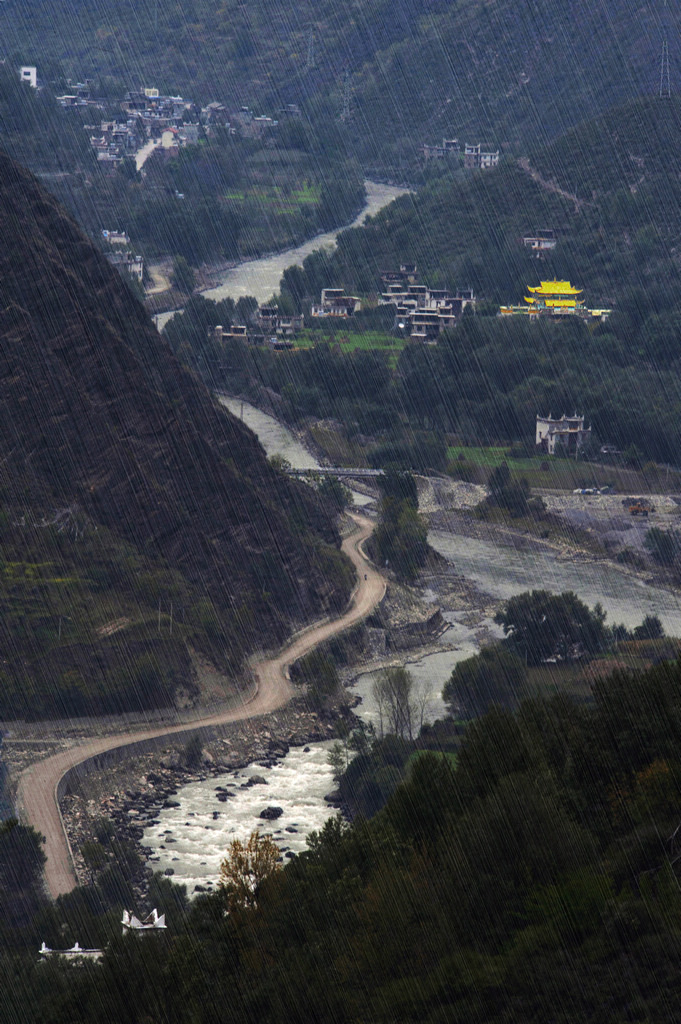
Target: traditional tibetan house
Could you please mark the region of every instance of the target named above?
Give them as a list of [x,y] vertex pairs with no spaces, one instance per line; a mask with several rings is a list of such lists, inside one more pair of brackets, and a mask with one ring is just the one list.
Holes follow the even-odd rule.
[[541,281],[539,286],[535,287],[528,286],[529,295],[524,298],[526,306],[500,306],[500,316],[525,315],[531,318],[544,316],[559,317],[576,315],[582,319],[606,319],[612,310],[606,309],[587,309],[582,298],[582,290],[576,288],[568,281],[554,279],[550,281]]
[[72,948],[64,950],[55,950],[50,948],[43,942],[39,953],[42,958],[47,959],[55,959],[59,958],[66,961],[70,961],[74,963],[81,963],[86,960],[90,960],[97,961],[102,959],[104,952],[102,949],[89,948],[82,948],[77,941]]
[[129,933],[140,934],[156,933],[166,930],[165,918],[164,914],[159,915],[155,907],[151,913],[143,920],[138,919],[134,914],[126,910],[123,911],[122,923],[122,934],[125,935]]
[[560,418],[553,418],[549,412],[549,417],[536,416],[536,447],[550,455],[555,455],[558,447],[568,454],[576,454],[589,442],[591,435],[591,427],[585,428],[585,417],[576,413],[570,417],[564,415]]

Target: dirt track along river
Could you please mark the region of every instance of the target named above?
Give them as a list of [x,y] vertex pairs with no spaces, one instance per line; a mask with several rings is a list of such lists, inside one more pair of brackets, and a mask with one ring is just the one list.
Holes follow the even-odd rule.
[[45,836],[45,878],[47,889],[53,898],[72,890],[77,883],[70,852],[57,801],[57,788],[60,780],[67,771],[91,757],[128,744],[195,732],[198,728],[215,727],[261,715],[275,710],[288,702],[294,694],[288,675],[288,667],[323,641],[364,619],[382,600],[386,586],[385,578],[371,565],[361,549],[373,528],[373,522],[352,513],[357,529],[343,541],[343,550],[356,566],[358,582],[348,608],[339,618],[314,623],[298,634],[273,657],[260,660],[253,667],[257,683],[256,693],[244,705],[211,715],[188,724],[92,738],[33,765],[19,776],[18,804],[23,822],[32,826]]

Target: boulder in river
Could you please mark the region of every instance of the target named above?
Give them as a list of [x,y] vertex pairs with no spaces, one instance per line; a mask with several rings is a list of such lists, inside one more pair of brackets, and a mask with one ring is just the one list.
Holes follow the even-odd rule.
[[260,812],[259,817],[266,820],[277,820],[283,813],[283,808],[274,806],[269,806]]
[[261,785],[268,785],[267,780],[263,776],[259,775],[254,775],[249,778],[247,784],[248,786]]

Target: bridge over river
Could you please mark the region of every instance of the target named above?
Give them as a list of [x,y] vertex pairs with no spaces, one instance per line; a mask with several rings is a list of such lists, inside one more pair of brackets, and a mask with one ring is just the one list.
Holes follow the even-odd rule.
[[313,468],[291,468],[286,471],[289,476],[307,476],[311,477],[328,476],[355,478],[372,478],[384,476],[384,470],[380,469],[337,467],[329,467],[324,466]]

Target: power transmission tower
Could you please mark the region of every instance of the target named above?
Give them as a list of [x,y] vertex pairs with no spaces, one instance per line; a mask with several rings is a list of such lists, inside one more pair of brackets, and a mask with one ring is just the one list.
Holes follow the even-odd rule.
[[306,69],[308,72],[315,68],[315,37],[314,26],[311,26],[309,31],[308,42]]
[[670,83],[669,55],[668,46],[668,41],[665,33],[662,43],[662,47],[660,69],[660,77],[659,98],[670,98],[671,94]]
[[348,68],[346,66],[344,73],[343,104],[343,108],[340,117],[341,121],[347,121],[351,118],[350,103],[351,94],[350,91],[350,73]]
[[661,99],[670,98],[671,94],[670,81],[669,53],[668,42],[669,18],[668,3],[664,0],[661,24],[663,37],[662,42],[660,65],[660,77],[659,96]]

